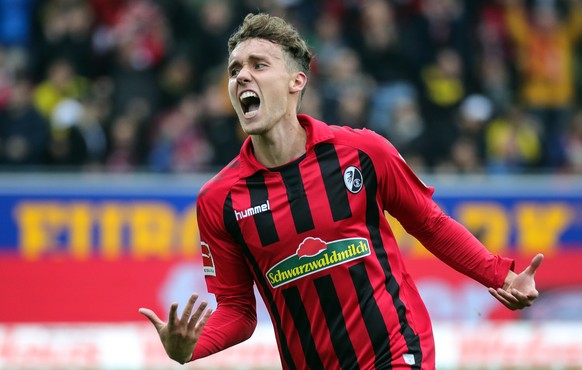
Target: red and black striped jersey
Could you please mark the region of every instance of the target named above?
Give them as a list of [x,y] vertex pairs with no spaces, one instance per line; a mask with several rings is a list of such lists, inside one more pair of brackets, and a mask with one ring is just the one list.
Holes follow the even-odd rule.
[[278,168],[266,168],[254,158],[250,138],[244,143],[239,156],[201,189],[197,202],[198,220],[208,290],[218,296],[247,295],[256,285],[269,311],[277,339],[283,367],[287,369],[388,369],[393,367],[430,369],[435,367],[434,343],[429,316],[413,281],[407,272],[395,239],[384,213],[388,212],[435,254],[455,268],[488,286],[501,287],[512,261],[492,255],[462,227],[442,212],[432,199],[433,188],[425,186],[386,139],[370,131],[328,125],[305,115],[298,115],[299,121],[307,132],[306,154]]

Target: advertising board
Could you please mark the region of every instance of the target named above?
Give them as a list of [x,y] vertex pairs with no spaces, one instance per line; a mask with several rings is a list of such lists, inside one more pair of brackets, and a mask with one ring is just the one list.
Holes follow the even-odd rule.
[[[198,292],[214,306],[214,297],[207,294],[202,271],[195,207],[197,191],[210,176],[175,177],[139,176],[119,177],[12,175],[0,178],[0,297],[0,363],[11,363],[15,369],[19,359],[47,355],[35,345],[26,348],[26,340],[39,340],[67,324],[60,348],[54,343],[57,353],[69,351],[76,355],[91,356],[90,352],[74,348],[76,329],[94,339],[90,347],[103,357],[104,336],[125,332],[141,350],[157,342],[155,332],[138,312],[139,307],[149,307],[165,317],[171,303],[177,301],[182,308],[191,292]],[[398,222],[387,215],[405,257],[409,272],[413,276],[434,321],[436,337],[447,338],[436,342],[445,347],[457,342],[451,336],[456,325],[464,325],[466,337],[475,339],[467,329],[479,324],[495,338],[497,320],[502,319],[518,326],[525,320],[530,323],[567,322],[582,322],[582,186],[580,178],[520,178],[497,179],[451,178],[425,181],[436,188],[435,199],[448,214],[466,226],[492,251],[516,259],[516,271],[522,271],[537,252],[543,253],[546,257],[535,278],[541,295],[534,307],[521,311],[508,311],[487,293],[485,288],[455,271],[435,258],[401,228]],[[265,333],[271,333],[268,315],[263,305],[259,303],[259,327],[263,339],[254,339],[245,346],[267,346],[259,353],[271,353],[270,361],[277,363],[274,341],[265,341]],[[445,351],[445,362],[458,365],[460,355]],[[564,348],[581,348],[580,339],[560,344]],[[142,338],[142,330],[149,333],[146,345],[135,338]],[[566,330],[555,326],[545,330]],[[244,347],[242,353],[252,353]]]

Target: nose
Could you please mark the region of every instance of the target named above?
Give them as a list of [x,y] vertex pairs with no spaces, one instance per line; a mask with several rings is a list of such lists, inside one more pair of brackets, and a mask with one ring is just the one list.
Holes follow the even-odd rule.
[[241,68],[237,76],[237,80],[238,84],[242,84],[250,82],[251,78],[249,71],[249,69],[245,66]]

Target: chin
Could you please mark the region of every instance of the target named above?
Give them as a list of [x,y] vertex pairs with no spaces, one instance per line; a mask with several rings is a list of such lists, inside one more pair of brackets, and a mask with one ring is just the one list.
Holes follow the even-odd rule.
[[261,125],[261,123],[255,120],[249,121],[244,118],[240,120],[242,130],[248,135],[259,135],[265,132],[265,128]]
[[245,118],[244,115],[239,115],[238,117],[242,128],[245,133],[254,135],[259,134],[265,131],[265,126],[264,122],[258,115],[251,118]]
[[266,131],[267,130],[263,127],[259,127],[245,126],[243,124],[242,128],[244,132],[248,135],[261,135],[265,133]]

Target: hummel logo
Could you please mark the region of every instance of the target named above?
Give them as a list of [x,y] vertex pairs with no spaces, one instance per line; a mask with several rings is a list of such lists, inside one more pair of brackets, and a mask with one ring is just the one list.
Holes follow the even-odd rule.
[[241,219],[260,213],[265,212],[270,210],[270,204],[268,199],[267,202],[253,207],[251,207],[242,211],[238,211],[234,210],[235,216],[237,221],[241,220]]

